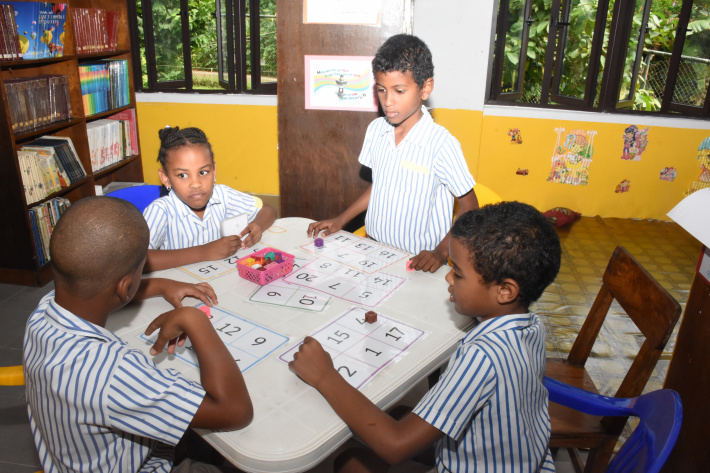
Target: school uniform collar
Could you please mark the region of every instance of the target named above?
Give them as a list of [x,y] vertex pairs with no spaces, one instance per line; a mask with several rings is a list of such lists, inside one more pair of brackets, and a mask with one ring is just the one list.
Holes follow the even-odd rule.
[[[427,144],[427,131],[433,123],[433,119],[425,106],[422,105],[421,109],[423,114],[421,118],[417,122],[404,139],[403,142],[407,142],[417,146],[422,147]],[[394,133],[395,127],[386,122],[387,126],[382,130],[381,137],[389,133]],[[386,121],[383,117],[382,119]]]
[[124,342],[112,332],[103,327],[94,324],[76,315],[59,305],[55,300],[55,294],[52,290],[46,297],[49,297],[48,304],[44,316],[54,327],[67,333],[82,337],[95,339],[105,342],[115,341],[123,344]]
[[469,332],[462,341],[462,343],[470,343],[476,339],[498,331],[515,330],[519,330],[531,326],[534,322],[534,318],[533,313],[529,312],[525,314],[513,314],[500,316],[481,322]]
[[[177,196],[175,192],[171,191],[167,196],[171,201],[179,216],[187,218],[191,215],[195,215],[191,208],[186,204]],[[217,190],[218,184],[214,184],[212,193],[206,207],[206,210],[213,205],[220,204],[222,200],[217,194],[218,194]],[[205,218],[207,215],[206,211]]]

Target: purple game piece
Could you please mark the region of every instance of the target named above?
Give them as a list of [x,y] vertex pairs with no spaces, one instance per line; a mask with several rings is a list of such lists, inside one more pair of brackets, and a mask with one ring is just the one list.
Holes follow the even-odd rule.
[[324,243],[322,238],[316,238],[314,241],[314,245],[316,248],[320,248],[324,246]]

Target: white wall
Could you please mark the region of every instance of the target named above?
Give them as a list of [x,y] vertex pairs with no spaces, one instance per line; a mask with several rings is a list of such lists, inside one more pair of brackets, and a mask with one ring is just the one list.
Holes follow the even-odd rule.
[[497,2],[490,0],[414,0],[413,33],[427,43],[432,52],[435,69],[434,75],[435,83],[434,92],[426,105],[431,108],[483,110],[490,48],[495,16],[494,7],[497,8]]

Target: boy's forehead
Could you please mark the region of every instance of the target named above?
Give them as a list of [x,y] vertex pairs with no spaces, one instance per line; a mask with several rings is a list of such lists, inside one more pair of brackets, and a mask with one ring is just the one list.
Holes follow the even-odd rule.
[[375,79],[378,84],[383,84],[381,83],[387,82],[391,85],[409,85],[407,86],[415,85],[416,87],[416,83],[410,70],[402,72],[397,70],[387,71],[388,72],[380,71],[375,72]]

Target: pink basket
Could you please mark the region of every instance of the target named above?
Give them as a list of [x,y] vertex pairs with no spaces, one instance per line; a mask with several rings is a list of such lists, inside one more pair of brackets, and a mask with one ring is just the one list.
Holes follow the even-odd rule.
[[[290,273],[293,268],[294,256],[290,254],[273,248],[268,247],[239,259],[237,263],[238,274],[243,278],[261,285],[265,285]],[[263,257],[269,252],[280,253],[283,260],[283,262],[279,264],[262,271],[253,268],[241,263],[248,258]]]

